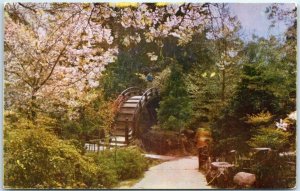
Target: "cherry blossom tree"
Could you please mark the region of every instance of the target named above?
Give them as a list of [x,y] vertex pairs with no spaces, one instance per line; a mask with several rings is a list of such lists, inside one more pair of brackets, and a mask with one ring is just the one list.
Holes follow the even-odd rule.
[[[52,99],[63,98],[61,95],[75,88],[81,91],[88,86],[93,87],[97,86],[97,74],[103,70],[105,65],[114,61],[114,55],[118,52],[114,47],[110,47],[105,50],[98,50],[91,47],[91,43],[100,42],[111,44],[112,38],[109,31],[101,28],[95,28],[95,30],[99,30],[93,38],[87,39],[89,33],[84,32],[89,21],[88,15],[82,7],[76,5],[72,6],[67,6],[68,10],[58,11],[53,14],[45,12],[50,10],[49,5],[39,4],[33,7],[30,5],[23,5],[16,8],[16,5],[9,5],[5,8],[9,10],[5,16],[5,51],[6,93],[6,106],[17,105],[24,109],[29,108],[31,118],[35,117],[38,102],[43,102],[43,98]],[[11,9],[18,9],[18,12],[14,12],[18,19],[14,21],[10,13]]]
[[218,7],[213,12],[209,4],[198,4],[186,3],[178,4],[144,3],[140,4],[136,3],[127,4],[97,3],[14,3],[5,5],[5,57],[6,107],[17,106],[22,109],[29,108],[30,115],[33,119],[37,109],[44,111],[50,109],[49,104],[58,101],[71,105],[65,95],[79,96],[86,90],[99,86],[99,78],[106,65],[115,61],[117,55],[121,52],[127,52],[140,43],[151,43],[157,46],[157,50],[148,52],[149,60],[153,61],[160,60],[160,52],[164,45],[163,39],[170,37],[177,39],[177,46],[184,46],[191,41],[194,34],[201,33],[209,28],[213,29],[214,34],[219,33],[215,38],[220,38],[221,32],[210,27],[219,25],[215,20]]

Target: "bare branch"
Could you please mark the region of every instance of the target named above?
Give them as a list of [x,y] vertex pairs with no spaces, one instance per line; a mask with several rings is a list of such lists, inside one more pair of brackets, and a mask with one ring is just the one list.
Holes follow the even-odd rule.
[[39,86],[39,88],[45,84],[49,79],[51,76],[53,72],[61,57],[65,51],[68,45],[67,43],[64,48],[60,51],[60,53],[56,59],[52,67],[50,72],[47,76],[45,80],[42,82],[41,83]]
[[35,14],[37,11],[31,7],[27,6],[22,3],[17,3],[24,8],[28,9],[34,12]]

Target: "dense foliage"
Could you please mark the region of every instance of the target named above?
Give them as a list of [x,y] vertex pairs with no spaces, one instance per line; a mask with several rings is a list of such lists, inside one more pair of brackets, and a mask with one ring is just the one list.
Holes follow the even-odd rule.
[[138,59],[140,57],[134,57],[133,53],[128,53],[123,52],[118,55],[118,58],[115,63],[111,64],[107,66],[106,70],[103,74],[101,86],[103,86],[104,93],[106,98],[110,98],[118,96],[118,94],[129,87],[136,86],[142,88],[146,87],[145,86],[145,80],[140,78],[139,73],[139,72],[143,71],[143,67],[145,67],[145,66],[142,60]]
[[[288,73],[289,69],[281,68],[286,66],[287,64],[284,57],[280,55],[280,44],[272,37],[269,42],[264,39],[259,39],[255,42],[251,42],[245,49],[245,57],[246,63],[243,64],[242,69],[242,73],[234,95],[229,104],[224,110],[224,112],[216,122],[214,130],[215,134],[215,139],[218,140],[216,153],[221,149],[235,149],[237,142],[241,151],[247,151],[247,146],[246,142],[255,131],[247,121],[247,115],[255,115],[264,112],[270,112],[278,118],[287,114],[295,109],[295,103],[292,97],[294,90],[293,88],[287,88],[291,82],[290,80],[294,77],[295,73]],[[273,120],[273,126],[276,124]],[[278,46],[278,50],[274,49]],[[223,143],[228,141],[232,141],[227,143]]]
[[[20,188],[75,188],[98,187],[109,187],[116,183],[116,179],[110,178],[114,176],[105,165],[101,164],[96,165],[93,159],[82,155],[81,150],[69,141],[64,141],[59,139],[53,134],[46,131],[45,127],[40,126],[36,126],[28,120],[20,120],[14,124],[7,124],[5,131],[6,137],[4,145],[5,158],[4,162],[5,182],[5,187]],[[6,128],[12,125],[13,128]]]
[[117,150],[116,160],[115,162],[114,151],[108,151],[100,155],[87,154],[83,155],[83,149],[80,144],[76,144],[76,140],[62,140],[47,130],[48,124],[39,120],[39,125],[35,124],[28,120],[14,113],[6,113],[5,127],[4,158],[5,186],[11,188],[103,188],[109,188],[115,185],[121,180],[140,177],[147,168],[147,161],[141,154],[140,150],[133,148]]

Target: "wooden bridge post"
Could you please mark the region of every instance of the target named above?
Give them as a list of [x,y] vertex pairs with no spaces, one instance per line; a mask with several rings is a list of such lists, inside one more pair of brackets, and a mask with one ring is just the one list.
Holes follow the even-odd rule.
[[125,141],[127,145],[129,141],[128,139],[129,135],[128,122],[128,118],[126,119],[125,130]]

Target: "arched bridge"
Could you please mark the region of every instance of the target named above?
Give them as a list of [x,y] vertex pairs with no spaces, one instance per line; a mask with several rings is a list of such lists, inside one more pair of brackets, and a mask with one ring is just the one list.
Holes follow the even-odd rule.
[[93,151],[97,151],[105,149],[108,147],[118,146],[119,147],[127,146],[133,139],[134,137],[138,137],[142,131],[139,127],[139,120],[142,115],[143,111],[147,111],[149,117],[153,121],[157,120],[156,119],[155,109],[151,108],[151,102],[159,97],[159,92],[157,88],[150,88],[143,91],[142,89],[135,87],[130,87],[125,90],[119,95],[115,101],[116,113],[116,117],[109,134],[110,134],[110,141],[109,146],[102,141],[97,140],[93,141],[86,145],[87,150]]

